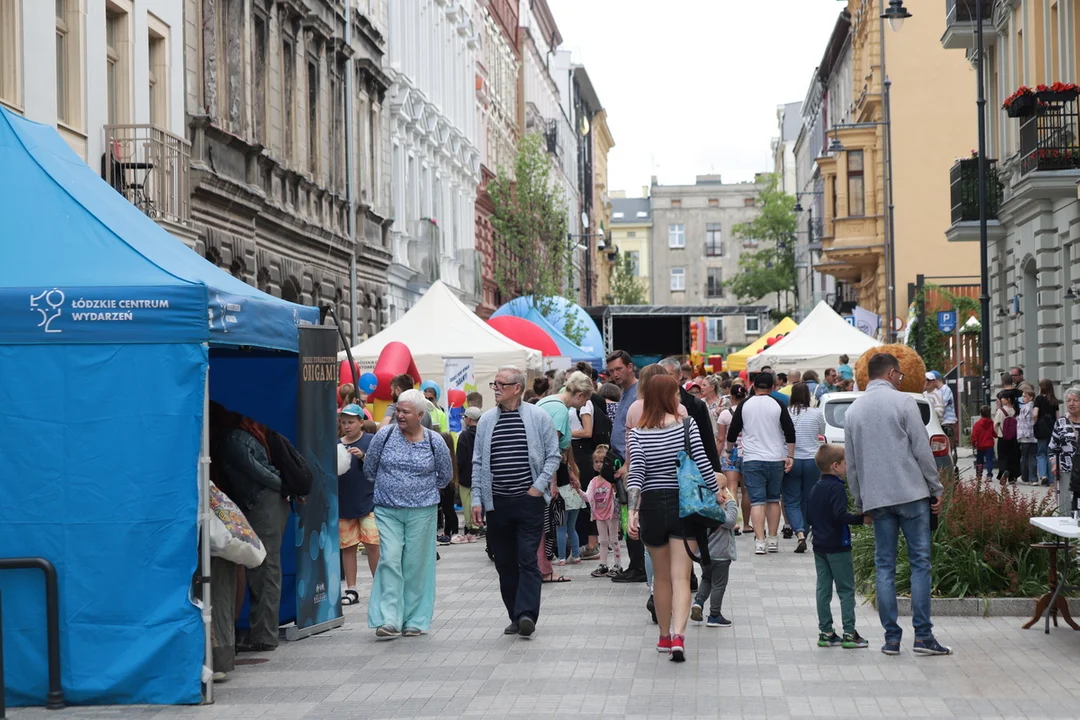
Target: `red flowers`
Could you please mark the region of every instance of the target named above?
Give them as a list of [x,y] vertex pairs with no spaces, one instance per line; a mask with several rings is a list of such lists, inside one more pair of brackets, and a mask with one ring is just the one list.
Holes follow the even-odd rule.
[[1036,87],[1036,92],[1043,93],[1047,92],[1060,93],[1080,93],[1080,88],[1077,84],[1071,83],[1054,82],[1053,84],[1049,86],[1041,84]]
[[1032,97],[1036,94],[1032,89],[1026,86],[1021,86],[1003,102],[1002,108],[1008,110],[1020,97]]

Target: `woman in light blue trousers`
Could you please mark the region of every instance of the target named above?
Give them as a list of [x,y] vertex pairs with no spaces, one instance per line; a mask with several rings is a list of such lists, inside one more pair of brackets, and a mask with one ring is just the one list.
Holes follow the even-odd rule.
[[400,636],[415,637],[429,630],[434,610],[437,512],[441,490],[453,479],[453,467],[448,447],[438,434],[421,426],[421,420],[428,410],[428,402],[418,390],[407,390],[397,400],[395,422],[379,430],[365,455],[364,469],[374,484],[375,517],[379,533],[380,555],[373,582],[368,612],[369,627],[374,628],[379,639],[391,640]]

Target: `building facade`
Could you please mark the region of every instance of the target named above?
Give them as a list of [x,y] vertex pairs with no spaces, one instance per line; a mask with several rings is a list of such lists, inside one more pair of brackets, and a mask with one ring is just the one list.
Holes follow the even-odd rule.
[[481,264],[481,297],[475,312],[487,319],[504,301],[496,277],[496,250],[498,243],[490,218],[495,209],[486,188],[488,183],[502,171],[513,178],[519,132],[518,121],[518,94],[521,65],[518,38],[520,10],[518,0],[476,0],[475,11],[477,25],[482,24],[481,46],[477,56],[476,97],[479,130],[481,178],[475,204],[476,248]]
[[593,265],[596,269],[596,279],[594,291],[590,304],[595,305],[604,304],[611,288],[611,275],[614,268],[616,256],[612,248],[612,202],[608,189],[608,155],[615,146],[615,142],[608,124],[606,111],[601,110],[593,116],[590,135],[593,146],[592,193],[593,201],[593,226],[598,237],[589,238],[593,254]]
[[53,126],[77,154],[130,201],[175,234],[192,243],[195,236],[190,222],[188,156],[184,111],[184,21],[182,5],[166,0],[152,0],[136,3],[132,0],[58,0],[52,4],[33,0],[5,0],[0,3],[0,105],[37,122]]
[[[650,199],[646,196],[641,198],[625,198],[625,191],[612,191],[611,198],[610,248],[606,248],[605,261],[613,263],[622,255],[628,256],[636,278],[645,287],[645,299],[647,304],[653,304],[650,273],[651,265],[651,242],[652,224]],[[602,304],[615,304],[605,295],[601,296]],[[609,261],[606,256],[613,256]]]
[[480,297],[478,259],[475,248],[475,208],[477,187],[480,183],[479,128],[476,105],[476,59],[483,27],[471,18],[472,3],[459,0],[402,0],[390,3],[390,31],[387,72],[391,83],[388,96],[391,114],[392,220],[392,260],[389,270],[390,320],[399,319],[437,278],[442,280],[472,306],[478,305]]
[[367,3],[370,15],[328,0],[304,3],[263,0],[185,0],[186,105],[192,148],[192,217],[199,234],[198,248],[211,261],[265,291],[303,304],[334,305],[342,324],[356,341],[377,332],[388,323],[385,298],[390,249],[386,219],[389,214],[385,102],[387,80],[381,68],[385,46],[386,2]]
[[[738,258],[742,252],[757,249],[757,241],[735,237],[734,227],[758,217],[757,198],[762,186],[755,183],[724,184],[719,175],[701,175],[693,185],[659,185],[654,176],[650,191],[652,223],[650,255],[651,301],[658,305],[704,306],[729,306],[738,304],[737,300],[723,285],[738,272]],[[726,317],[712,334],[717,345],[742,346],[754,340],[761,331],[755,314],[753,322],[737,316]]]
[[[1080,75],[1080,9],[1075,2],[1007,0],[984,4],[985,69],[988,184],[987,206],[990,272],[991,379],[1015,364],[1023,367],[1029,379],[1047,378],[1066,387],[1080,380],[1076,330],[1080,289],[1080,207],[1077,200],[1080,165],[1080,111],[1075,89],[1058,96],[1043,95],[1027,112],[1018,104],[1011,118],[1002,105],[1018,88],[1077,82]],[[965,158],[948,171],[952,180],[950,240],[971,253],[978,253],[977,162]],[[959,1],[947,5],[940,42],[951,54],[973,60],[976,23],[974,3]],[[975,133],[977,118],[973,105],[968,107],[962,119],[965,130]],[[966,80],[974,93],[976,78],[969,76]]]
[[[892,323],[899,331],[906,320],[909,295],[907,289],[920,273],[929,276],[978,276],[978,257],[975,248],[948,242],[944,234],[950,225],[947,173],[955,158],[968,155],[976,137],[969,121],[975,97],[970,67],[959,54],[948,54],[939,44],[944,27],[943,17],[924,10],[903,24],[903,32],[882,31],[882,0],[847,0],[853,85],[835,98],[826,97],[832,120],[827,118],[826,150],[835,137],[844,149],[817,158],[825,193],[821,270],[854,287],[857,304],[875,314],[885,316],[889,292],[885,242],[892,238],[896,306]],[[887,134],[883,109],[882,41],[887,72],[891,83],[891,145],[893,198],[888,199],[884,145]],[[850,122],[844,126],[834,119],[849,113]]]
[[796,185],[796,174],[795,145],[801,126],[801,101],[777,106],[777,119],[778,135],[771,140],[771,148],[773,159],[773,173],[777,176],[779,184],[777,189],[794,196],[797,190]]

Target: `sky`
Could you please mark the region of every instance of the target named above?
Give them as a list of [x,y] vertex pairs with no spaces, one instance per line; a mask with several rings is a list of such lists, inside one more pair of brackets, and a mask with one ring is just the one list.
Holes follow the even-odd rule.
[[637,197],[655,174],[661,184],[692,184],[697,174],[720,173],[724,182],[751,181],[755,173],[772,170],[770,140],[778,135],[776,106],[803,100],[837,18],[847,3],[829,0],[547,0],[563,38],[562,49],[572,50],[575,62],[585,65],[607,116],[616,145],[609,155],[609,188]]

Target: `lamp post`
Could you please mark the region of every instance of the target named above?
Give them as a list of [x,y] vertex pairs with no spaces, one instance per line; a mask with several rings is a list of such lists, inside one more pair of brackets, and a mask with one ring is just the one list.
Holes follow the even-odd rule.
[[989,255],[988,240],[986,196],[987,192],[986,149],[984,66],[983,4],[982,0],[975,0],[977,60],[976,68],[977,80],[978,176],[979,231],[981,275],[980,280],[980,315],[982,320],[980,338],[980,351],[982,364],[983,400],[984,404],[989,404],[991,399],[990,361],[991,344],[990,337]]
[[903,0],[890,0],[889,7],[881,14],[879,22],[880,44],[880,61],[883,89],[883,120],[885,128],[884,147],[887,178],[885,189],[888,212],[888,227],[885,254],[887,293],[886,301],[887,323],[887,336],[891,343],[896,341],[895,319],[896,315],[895,270],[895,224],[891,135],[891,109],[890,102],[891,82],[886,71],[886,60],[884,27],[886,19],[892,30],[897,33],[902,27],[905,21],[913,15],[903,6]]

